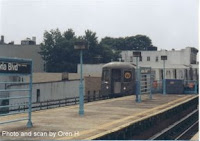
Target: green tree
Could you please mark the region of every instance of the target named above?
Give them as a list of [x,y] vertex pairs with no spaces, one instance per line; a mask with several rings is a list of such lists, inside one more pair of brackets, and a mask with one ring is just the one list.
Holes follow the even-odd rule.
[[46,31],[45,30],[44,36],[44,40],[42,44],[41,45],[41,50],[40,54],[41,54],[43,59],[46,63],[46,71],[51,72],[76,72],[76,65],[78,62],[78,54],[74,49],[74,45],[75,35],[72,29],[67,30],[62,36],[61,32],[57,29],[55,30],[51,30],[50,32]]
[[149,48],[152,44],[152,42],[150,38],[144,35],[138,35],[134,36],[134,44],[132,49],[135,50],[148,50],[148,46]]
[[102,63],[107,63],[111,61],[111,60],[115,60],[120,57],[120,52],[117,52],[113,50],[113,49],[108,46],[104,46],[103,44],[99,44],[98,41],[98,37],[97,37],[95,32],[93,32],[90,30],[86,30],[85,33],[86,34],[82,37],[88,42],[89,46],[89,50],[84,51],[84,59],[85,63],[89,64]]
[[157,48],[156,47],[152,45],[152,42],[150,38],[144,35],[135,35],[137,36],[133,36],[122,38],[122,37],[120,38],[116,38],[106,37],[101,40],[101,44],[102,43],[112,48],[112,49],[119,50],[153,50],[151,49],[157,50]]
[[87,41],[89,45],[89,50],[84,50],[83,56],[84,58],[84,63],[90,64],[99,63],[105,63],[110,62],[111,59],[114,60],[119,56],[119,52],[116,52],[107,46],[101,45],[98,43],[98,39],[95,32],[88,30],[85,31],[85,35],[77,37],[75,36],[75,32],[71,29],[69,29],[62,34],[61,33],[58,28],[55,30],[45,31],[44,34],[44,39],[42,44],[41,45],[41,49],[40,53],[46,65],[46,71],[49,72],[77,72],[77,65],[80,61],[79,51],[74,49],[74,45],[75,41],[82,39]]

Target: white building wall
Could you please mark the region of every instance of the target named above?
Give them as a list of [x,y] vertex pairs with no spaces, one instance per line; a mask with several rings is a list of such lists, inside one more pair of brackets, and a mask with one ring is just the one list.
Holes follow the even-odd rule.
[[[139,61],[139,64],[144,65],[148,65],[150,66],[152,64],[162,65],[163,61],[161,60],[161,56],[163,55],[167,55],[166,65],[167,64],[179,64],[190,65],[191,58],[192,52],[191,54],[191,49],[192,48],[188,47],[187,48],[179,50],[174,50],[166,51],[168,50],[152,51],[141,51],[142,61]],[[133,57],[133,50],[129,51],[123,51],[121,52],[122,58],[125,62],[131,62],[135,63],[137,58]],[[147,57],[150,57],[150,61],[147,61]],[[154,61],[156,60],[156,57],[158,57],[158,62]]]
[[[102,68],[104,64],[83,64],[83,70],[84,76],[90,76],[88,75],[95,76],[101,76],[102,72]],[[77,69],[77,70],[80,75],[80,64],[78,64]]]

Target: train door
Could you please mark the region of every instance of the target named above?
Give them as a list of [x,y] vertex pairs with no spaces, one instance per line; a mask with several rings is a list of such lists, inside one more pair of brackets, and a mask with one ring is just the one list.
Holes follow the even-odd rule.
[[119,69],[112,69],[111,78],[111,93],[113,94],[117,93],[121,93],[121,70]]

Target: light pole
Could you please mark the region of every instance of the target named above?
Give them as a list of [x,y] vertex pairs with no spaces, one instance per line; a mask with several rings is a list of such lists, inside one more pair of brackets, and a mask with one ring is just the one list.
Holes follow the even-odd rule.
[[82,67],[83,61],[82,57],[83,59],[82,55],[83,57],[83,50],[88,49],[87,42],[83,41],[78,41],[80,42],[75,42],[74,49],[79,50],[80,50],[80,77],[79,92],[79,115],[82,116],[84,115],[84,95],[83,80],[83,72]]
[[133,52],[133,57],[136,57],[136,102],[141,102],[140,91],[140,79],[139,74],[140,76],[139,71],[138,62],[138,58],[141,57],[141,52]]
[[163,60],[163,93],[165,96],[166,92],[166,86],[165,73],[165,60],[167,60],[167,56],[161,56],[161,60]]

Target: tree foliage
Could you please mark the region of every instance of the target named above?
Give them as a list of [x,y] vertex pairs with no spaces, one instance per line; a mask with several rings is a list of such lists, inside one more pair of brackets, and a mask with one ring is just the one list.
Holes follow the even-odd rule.
[[47,72],[76,72],[77,70],[77,65],[80,61],[79,51],[74,49],[74,45],[75,41],[80,40],[84,40],[88,42],[89,48],[88,50],[84,50],[83,56],[83,60],[85,64],[107,63],[113,60],[113,61],[117,60],[121,57],[120,52],[122,50],[141,50],[158,49],[152,45],[152,42],[150,38],[144,35],[138,35],[129,37],[121,38],[123,37],[118,38],[104,37],[99,43],[96,33],[90,30],[86,30],[84,35],[82,36],[76,36],[74,31],[71,29],[69,29],[62,34],[59,29],[54,29],[56,30],[45,31],[44,34],[44,39],[42,44],[41,45],[41,51],[40,53],[42,57],[45,62],[45,67]]
[[144,35],[135,35],[137,36],[133,36],[122,38],[123,37],[117,38],[106,37],[101,40],[101,44],[107,45],[108,46],[116,50],[157,50],[157,47],[153,46],[152,43],[151,39],[148,37]]
[[106,63],[111,61],[112,60],[110,59],[115,60],[120,57],[120,52],[116,52],[112,50],[112,49],[105,46],[99,44],[97,38],[96,33],[89,30],[85,30],[85,35],[83,36],[76,37],[74,31],[71,29],[69,29],[62,34],[61,33],[58,28],[57,30],[45,31],[44,34],[44,40],[42,44],[41,45],[41,49],[40,53],[46,65],[45,66],[47,72],[76,72],[77,70],[77,65],[80,61],[79,51],[74,49],[74,45],[75,41],[79,39],[83,39],[87,41],[89,44],[89,50],[84,50],[83,57],[84,63],[90,64],[99,63]]

